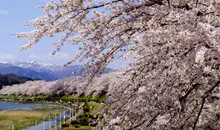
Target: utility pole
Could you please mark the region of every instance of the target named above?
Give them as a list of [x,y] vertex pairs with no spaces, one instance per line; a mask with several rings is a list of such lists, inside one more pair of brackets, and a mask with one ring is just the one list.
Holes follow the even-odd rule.
[[36,130],[38,130],[37,121],[35,121]]
[[45,130],[45,117],[43,117],[43,130]]
[[70,124],[72,121],[72,111],[73,110],[69,109],[70,113]]
[[62,129],[62,112],[60,112],[60,129]]
[[12,123],[12,130],[14,130],[14,125]]
[[57,130],[57,118],[55,113],[55,130]]
[[65,111],[63,112],[64,116],[63,114],[64,120],[64,125],[66,122],[65,123],[66,118]]
[[75,114],[74,117],[75,115],[74,119],[76,120],[76,106],[75,108],[75,112],[74,110]]
[[50,114],[49,116],[49,130],[50,130],[51,126],[50,121]]

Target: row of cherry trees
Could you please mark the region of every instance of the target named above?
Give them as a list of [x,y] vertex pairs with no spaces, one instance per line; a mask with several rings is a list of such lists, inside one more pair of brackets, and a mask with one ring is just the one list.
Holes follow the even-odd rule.
[[146,129],[190,129],[214,127],[214,123],[218,120],[219,104],[220,66],[220,1],[218,0],[61,0],[58,2],[49,2],[44,8],[46,14],[28,23],[28,25],[36,27],[33,31],[16,34],[18,38],[31,38],[30,43],[26,45],[21,49],[26,49],[38,43],[43,37],[48,36],[52,37],[62,33],[60,40],[52,44],[56,49],[53,54],[60,50],[66,43],[70,43],[81,46],[80,50],[72,60],[65,65],[71,64],[77,60],[84,62],[87,69],[86,76],[92,78],[97,74],[101,74],[108,64],[114,61],[115,58],[119,53],[122,59],[132,58],[133,64],[127,68],[123,75],[118,79],[117,83],[111,86],[116,89],[108,96],[107,106],[108,104],[112,109],[103,112],[103,116],[102,125],[108,129],[135,129],[139,128]]
[[22,95],[35,96],[40,95],[53,96],[58,95],[62,96],[67,95],[82,95],[82,94],[90,96],[95,96],[93,97],[100,95],[104,93],[112,93],[112,92],[114,88],[110,88],[116,83],[118,79],[119,79],[117,71],[116,73],[105,74],[98,78],[95,78],[91,83],[87,83],[91,80],[85,78],[79,77],[74,77],[61,79],[56,81],[46,82],[41,80],[35,81],[28,81],[25,83],[21,84],[17,84],[9,86],[3,86],[3,90],[0,90],[0,94],[5,95],[18,95],[16,96]]

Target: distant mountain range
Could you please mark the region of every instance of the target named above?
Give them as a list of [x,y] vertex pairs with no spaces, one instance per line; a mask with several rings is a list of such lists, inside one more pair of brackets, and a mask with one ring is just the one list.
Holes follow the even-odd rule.
[[[0,73],[3,74],[15,74],[21,76],[28,77],[34,79],[41,79],[47,81],[51,81],[59,79],[66,77],[76,76],[80,76],[83,74],[83,70],[81,70],[79,69],[83,66],[79,65],[76,65],[64,67],[58,66],[50,63],[40,62],[35,61],[27,62],[17,61],[19,62],[0,62]],[[108,68],[105,72],[109,72],[113,70]],[[72,72],[78,72],[76,73],[72,74],[74,73]]]
[[12,85],[15,84],[25,83],[27,81],[31,81],[36,80],[38,79],[33,79],[25,77],[18,76],[14,74],[0,74],[0,89],[2,89],[2,86]]

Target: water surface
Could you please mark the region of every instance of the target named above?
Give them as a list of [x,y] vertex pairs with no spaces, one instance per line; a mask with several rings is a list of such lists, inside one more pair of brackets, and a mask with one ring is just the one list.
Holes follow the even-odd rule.
[[34,109],[49,108],[53,108],[51,106],[47,106],[36,104],[25,104],[19,103],[5,102],[0,102],[0,110],[29,110]]

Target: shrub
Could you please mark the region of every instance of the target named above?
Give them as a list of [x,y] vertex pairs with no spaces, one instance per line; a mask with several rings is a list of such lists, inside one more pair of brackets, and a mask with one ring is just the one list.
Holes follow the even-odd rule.
[[79,128],[80,126],[77,124],[74,125],[75,128]]
[[85,113],[90,112],[90,107],[88,103],[86,101],[83,107],[83,110]]
[[66,101],[73,101],[74,100],[74,96],[70,95],[66,95],[64,96],[63,97],[62,95],[61,100],[68,102]]
[[78,119],[80,125],[87,126],[88,125],[90,120],[92,119],[89,118],[84,116],[84,117]]
[[73,125],[79,124],[78,120],[74,120],[73,122],[72,120],[70,124]]
[[66,123],[61,125],[63,126],[61,127],[69,127],[71,125]]

